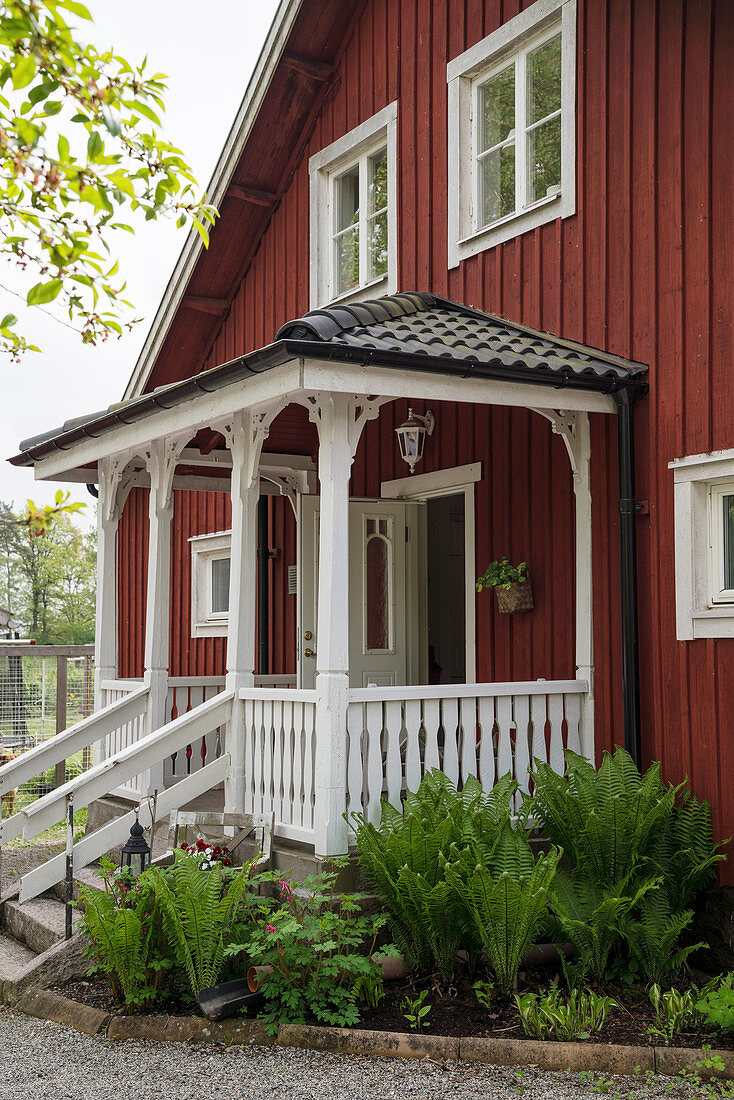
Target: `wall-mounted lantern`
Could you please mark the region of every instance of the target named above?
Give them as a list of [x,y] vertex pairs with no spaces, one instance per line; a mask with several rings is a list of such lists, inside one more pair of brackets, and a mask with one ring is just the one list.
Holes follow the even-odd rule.
[[408,417],[396,430],[401,456],[410,468],[410,475],[414,474],[414,466],[422,459],[426,436],[433,433],[435,425],[435,418],[432,412],[428,411],[425,415],[414,414],[412,408],[408,409]]

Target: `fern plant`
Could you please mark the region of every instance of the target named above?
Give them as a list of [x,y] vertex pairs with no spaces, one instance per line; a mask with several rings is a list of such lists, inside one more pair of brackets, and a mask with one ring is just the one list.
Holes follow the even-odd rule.
[[153,899],[145,884],[139,881],[137,885],[126,889],[122,897],[113,889],[100,890],[82,885],[79,894],[83,930],[90,939],[90,952],[96,963],[94,969],[100,970],[108,977],[117,1001],[140,1011],[147,1011],[163,996],[166,979],[174,964],[161,931],[160,918]]
[[400,810],[383,801],[379,830],[355,813],[352,817],[361,863],[373,888],[388,914],[388,922],[395,944],[411,966],[426,971],[437,969],[448,978],[454,970],[457,950],[463,945],[472,957],[478,953],[481,941],[463,903],[454,889],[446,884],[446,865],[457,861],[462,850],[470,850],[467,866],[473,871],[478,862],[490,863],[499,836],[511,820],[511,800],[517,786],[510,776],[503,777],[487,795],[474,777],[469,777],[461,791],[442,773],[436,770],[427,773],[416,792],[409,792]]
[[645,883],[636,890],[629,890],[630,877],[606,888],[578,875],[571,876],[559,871],[554,883],[552,893],[552,908],[564,934],[576,947],[579,960],[573,969],[564,964],[564,972],[570,985],[584,980],[591,973],[598,982],[605,979],[611,952],[622,940],[626,918],[647,893],[658,885],[655,880]]
[[506,822],[494,847],[491,868],[479,863],[471,870],[472,850],[467,848],[458,861],[447,868],[447,878],[463,901],[481,944],[501,987],[505,990],[516,987],[518,970],[524,954],[533,943],[547,916],[550,891],[562,852],[555,848],[535,860],[523,830],[515,830]]
[[210,871],[203,871],[184,853],[177,850],[171,871],[173,888],[169,885],[166,874],[159,868],[148,869],[147,877],[160,910],[169,941],[195,995],[202,989],[214,986],[224,966],[226,940],[242,902],[248,882],[244,871],[234,877],[225,890],[223,886],[223,869],[221,863],[215,863]]
[[642,900],[639,914],[628,917],[622,930],[632,958],[649,981],[659,984],[681,967],[690,954],[709,945],[701,941],[675,950],[682,933],[690,924],[693,918],[693,910],[673,913],[666,893],[661,889],[653,889]]

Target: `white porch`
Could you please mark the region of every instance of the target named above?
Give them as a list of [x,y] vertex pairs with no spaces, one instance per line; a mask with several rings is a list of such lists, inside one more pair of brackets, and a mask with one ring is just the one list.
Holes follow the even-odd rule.
[[[509,771],[526,790],[533,759],[543,759],[562,771],[564,747],[594,758],[593,626],[589,412],[616,413],[615,399],[597,378],[565,386],[562,396],[547,377],[504,380],[490,374],[457,378],[403,366],[370,368],[348,358],[335,362],[295,354],[284,344],[283,360],[265,371],[248,371],[243,360],[170,388],[134,402],[108,431],[82,430],[65,446],[33,458],[37,477],[63,481],[91,481],[96,477],[99,490],[96,716],[68,734],[95,744],[95,768],[2,825],[0,842],[21,830],[28,836],[63,818],[69,795],[77,808],[112,790],[156,798],[161,809],[208,789],[224,780],[227,811],[275,813],[276,836],[306,845],[320,858],[346,853],[349,846],[348,815],[357,810],[376,822],[382,797],[395,802],[435,766],[460,784],[472,773],[487,787]],[[363,428],[389,402],[419,394],[424,401],[513,406],[534,410],[563,439],[570,464],[569,487],[575,502],[575,665],[564,680],[452,684],[350,683],[350,473]],[[290,402],[305,406],[318,434],[318,506],[315,676],[311,687],[292,677],[256,677],[256,516],[264,465],[269,465],[268,483],[295,501],[314,487],[297,461],[265,454],[262,447],[277,416]],[[224,489],[231,493],[232,523],[226,670],[223,677],[175,678],[168,674],[173,488]],[[149,486],[149,528],[144,676],[139,682],[117,679],[117,531],[126,496],[134,485]],[[193,437],[204,427],[222,434],[228,451],[198,463],[190,448]],[[80,859],[96,859],[102,839],[87,838]],[[69,752],[62,743],[49,752]]]

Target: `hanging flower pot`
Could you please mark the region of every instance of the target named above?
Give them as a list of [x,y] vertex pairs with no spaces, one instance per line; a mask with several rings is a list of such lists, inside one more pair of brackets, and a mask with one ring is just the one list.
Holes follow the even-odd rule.
[[526,563],[522,562],[514,567],[506,556],[490,563],[485,573],[476,580],[476,590],[480,591],[485,588],[494,588],[497,598],[498,612],[508,614],[513,614],[532,610],[534,605],[531,586]]
[[531,583],[528,577],[524,581],[510,583],[510,587],[496,586],[495,590],[499,613],[514,614],[532,610],[534,606]]

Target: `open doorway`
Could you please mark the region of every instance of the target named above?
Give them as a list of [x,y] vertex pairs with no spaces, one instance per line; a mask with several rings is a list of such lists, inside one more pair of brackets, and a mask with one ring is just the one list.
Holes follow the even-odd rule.
[[428,641],[428,682],[432,684],[466,683],[466,626],[465,603],[466,580],[465,539],[465,493],[457,493],[426,500],[427,625]]

